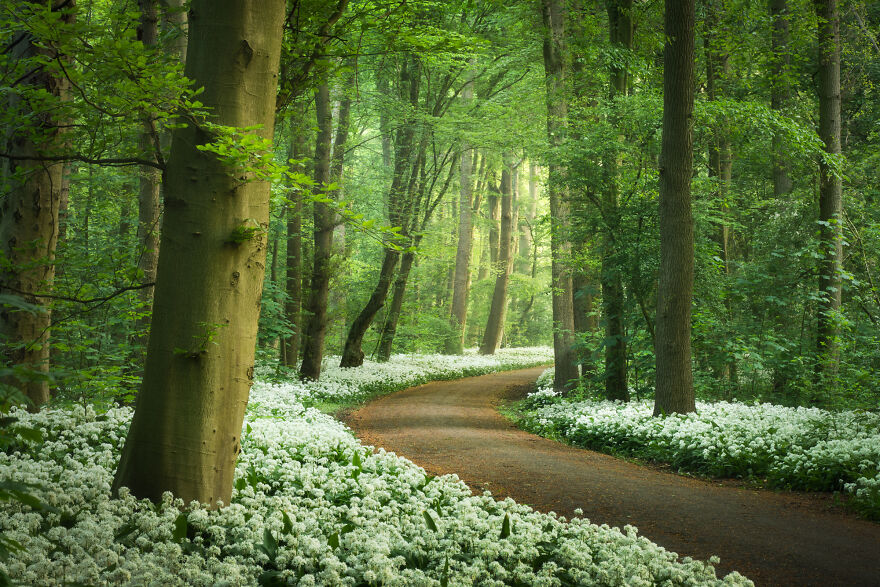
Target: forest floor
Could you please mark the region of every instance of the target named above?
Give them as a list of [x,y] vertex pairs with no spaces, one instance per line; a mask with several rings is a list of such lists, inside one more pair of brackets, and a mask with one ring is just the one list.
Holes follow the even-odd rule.
[[735,481],[703,480],[684,476],[541,438],[520,430],[496,411],[499,404],[524,397],[544,368],[540,367],[457,380],[429,383],[380,398],[342,417],[362,441],[407,457],[432,474],[455,473],[474,490],[488,490],[497,498],[509,497],[542,511],[573,517],[577,508],[594,523],[621,527],[628,524],[637,527],[640,534],[676,553],[704,560],[715,554],[721,557],[719,577],[735,569],[753,580],[758,586],[793,585],[880,586],[880,524],[862,520],[840,508],[831,494],[760,490]]

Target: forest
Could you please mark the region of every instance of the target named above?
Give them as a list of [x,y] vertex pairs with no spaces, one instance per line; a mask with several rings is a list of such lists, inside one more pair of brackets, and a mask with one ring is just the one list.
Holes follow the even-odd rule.
[[[880,572],[880,288],[880,4],[866,0],[183,0],[10,0],[0,10],[0,585],[218,584],[239,585],[624,585],[875,584]],[[691,478],[725,487],[731,501],[739,483],[758,492],[751,527],[731,516],[732,539],[712,534],[716,510],[695,512],[685,542],[670,529],[678,524],[652,498],[682,513],[702,502],[661,488]],[[604,486],[582,462],[569,483],[558,449],[611,455],[634,469]],[[776,516],[813,544],[794,548],[769,521]],[[774,495],[819,507],[812,522]],[[532,440],[500,440],[512,423]]]

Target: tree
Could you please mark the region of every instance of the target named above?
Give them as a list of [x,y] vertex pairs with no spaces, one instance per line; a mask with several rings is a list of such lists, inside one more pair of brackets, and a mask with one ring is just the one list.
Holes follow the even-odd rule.
[[144,380],[113,487],[129,487],[135,496],[158,500],[166,490],[183,499],[215,505],[220,500],[229,503],[236,459],[240,450],[241,427],[253,374],[254,349],[266,254],[264,235],[268,225],[269,184],[221,158],[211,147],[222,127],[256,128],[253,141],[272,139],[285,2],[273,0],[257,5],[226,0],[214,2],[195,0],[191,7],[186,73],[204,91],[199,98],[211,112],[209,121],[189,120],[186,128],[175,129],[165,179],[165,213],[151,329]]
[[695,411],[695,403],[691,357],[691,309],[694,275],[694,234],[690,186],[693,163],[693,142],[692,129],[694,98],[694,31],[695,9],[694,0],[666,0],[664,24],[665,35],[663,89],[663,124],[660,163],[659,219],[661,252],[656,325],[656,376],[655,415]]
[[519,169],[513,163],[511,154],[505,153],[503,160],[500,191],[501,209],[501,223],[499,239],[499,250],[497,262],[493,267],[495,282],[487,324],[482,342],[479,350],[481,354],[494,354],[501,343],[507,309],[507,303],[509,278],[512,266],[512,241],[513,213],[515,205],[515,195],[512,185],[512,177]]
[[[0,306],[0,340],[3,344],[5,358],[16,368],[16,374],[7,378],[6,383],[21,390],[30,400],[33,409],[49,400],[49,341],[51,314],[47,300],[39,294],[51,292],[55,275],[55,261],[64,162],[43,159],[57,155],[63,149],[64,123],[62,103],[68,99],[69,83],[55,64],[66,58],[56,49],[60,43],[38,38],[26,31],[20,31],[8,46],[14,63],[20,67],[23,74],[17,81],[17,90],[10,94],[9,110],[27,123],[9,129],[3,150],[7,157],[1,178],[7,192],[0,202],[0,295],[11,295],[22,300],[26,305]],[[28,2],[17,3],[22,15],[32,11],[30,18],[41,19],[43,10],[56,14],[61,32],[75,21],[76,0],[67,1],[41,6]],[[44,60],[50,65],[39,65]]]
[[[317,380],[320,376],[327,325],[327,308],[331,273],[330,265],[332,254],[333,231],[335,224],[335,212],[325,203],[318,201],[314,202],[313,263],[308,300],[305,310],[308,316],[304,336],[303,359],[300,371],[300,378]],[[330,105],[330,90],[328,84],[324,83],[319,86],[315,96],[315,103],[318,126],[314,160],[314,180],[319,189],[325,189],[331,182],[331,168],[332,113]]]
[[[554,388],[565,391],[570,382],[579,378],[573,343],[574,322],[571,276],[564,265],[570,257],[571,248],[568,233],[570,204],[564,191],[562,177],[564,170],[554,162],[549,165],[548,191],[551,217],[552,294],[555,370]],[[547,129],[548,141],[551,148],[558,148],[563,144],[567,111],[565,80],[565,12],[562,0],[542,0],[542,15],[544,27],[543,50],[547,108]]]
[[817,348],[819,356],[816,367],[817,374],[827,379],[827,383],[834,385],[833,380],[839,369],[839,313],[842,300],[842,264],[843,260],[842,231],[842,181],[838,172],[831,166],[831,159],[841,154],[840,38],[837,0],[815,0],[818,19],[819,66],[818,86],[819,108],[819,134],[825,146],[828,157],[820,159],[819,211],[821,260],[819,274],[819,301],[817,335]]
[[[459,354],[463,352],[466,327],[468,296],[470,281],[470,267],[473,239],[473,173],[478,151],[470,149],[470,145],[465,141],[462,145],[462,154],[460,158],[458,239],[455,259],[452,300],[450,310],[450,326],[453,333],[446,339],[445,352],[449,354]],[[462,101],[469,103],[473,98],[473,80],[469,78],[462,91]]]

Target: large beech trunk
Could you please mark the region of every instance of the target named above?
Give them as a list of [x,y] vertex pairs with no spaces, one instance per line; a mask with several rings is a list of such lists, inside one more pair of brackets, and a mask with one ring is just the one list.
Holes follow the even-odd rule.
[[513,212],[515,204],[512,183],[512,174],[516,172],[512,165],[510,156],[505,156],[501,177],[500,199],[501,203],[501,221],[498,258],[494,268],[496,278],[486,327],[479,351],[482,354],[494,354],[501,344],[507,309],[507,295],[509,280],[512,264],[512,242]]
[[[254,354],[266,256],[265,234],[268,228],[270,185],[252,178],[242,182],[242,172],[221,162],[214,154],[196,148],[213,140],[211,134],[194,123],[174,131],[165,184],[165,213],[151,329],[144,380],[114,483],[114,489],[128,486],[136,497],[158,500],[166,490],[187,502],[195,500],[215,507],[220,500],[229,504],[236,459],[241,449],[241,427],[253,377]],[[218,0],[193,0],[190,11],[191,19],[186,75],[205,90],[199,99],[215,114],[213,123],[238,127],[260,127],[257,133],[270,140],[273,134],[276,89],[285,5],[281,0],[269,0],[257,4]],[[235,238],[247,229],[250,239]]]
[[691,205],[691,182],[693,162],[692,123],[694,94],[694,0],[666,0],[665,10],[664,87],[664,111],[660,162],[659,219],[661,252],[656,323],[656,376],[655,415],[695,411],[695,404],[691,358],[691,312],[694,272],[694,232]]
[[[39,307],[40,311],[30,312],[0,304],[0,345],[4,359],[18,368],[24,376],[2,378],[0,382],[17,388],[29,398],[33,410],[49,400],[49,335],[51,316],[48,300],[38,295],[52,291],[55,274],[54,260],[59,230],[59,213],[62,191],[64,165],[59,162],[39,161],[40,155],[53,154],[64,147],[63,124],[57,117],[58,109],[48,108],[38,111],[31,110],[29,103],[12,92],[6,110],[30,121],[31,127],[9,129],[4,150],[16,157],[3,170],[3,180],[8,181],[9,189],[0,199],[0,255],[6,263],[0,269],[0,294],[18,296],[26,303]],[[43,90],[59,102],[67,99],[69,84],[65,79],[53,77],[44,67],[32,68],[18,83],[28,91]],[[39,44],[28,36],[8,45],[8,57],[14,60],[29,60],[39,57],[50,60],[64,58],[48,45]],[[63,2],[63,12],[58,21],[59,26],[66,26],[75,19],[76,2]]]
[[[820,163],[819,214],[820,230],[819,238],[822,258],[819,270],[819,299],[817,334],[817,349],[819,356],[816,367],[818,375],[827,379],[826,385],[834,385],[833,380],[839,369],[839,313],[842,300],[842,216],[843,208],[841,179],[823,159]],[[818,36],[820,50],[818,91],[819,95],[819,134],[825,145],[825,152],[834,157],[841,153],[840,41],[838,5],[836,0],[815,0],[820,32]]]
[[[331,273],[332,246],[335,215],[334,211],[324,203],[314,201],[313,210],[314,225],[313,240],[314,245],[313,260],[308,301],[305,310],[308,318],[304,335],[302,364],[300,370],[300,378],[305,379],[317,380],[320,376],[327,325],[327,311]],[[318,89],[315,97],[316,113],[318,124],[314,162],[314,177],[317,186],[327,186],[331,180],[330,164],[332,132],[332,118],[329,87],[323,83]]]
[[[579,376],[573,337],[574,327],[571,273],[564,264],[570,257],[571,247],[568,234],[570,205],[561,180],[564,170],[554,163],[549,168],[548,192],[550,203],[551,229],[551,274],[555,369],[554,388],[558,391],[565,391],[571,382],[577,380]],[[562,145],[566,128],[567,108],[565,85],[565,13],[563,0],[542,0],[542,15],[545,32],[543,42],[543,57],[545,68],[548,143],[554,150]]]
[[392,290],[392,299],[388,309],[388,314],[381,331],[379,344],[377,348],[377,360],[383,362],[388,361],[392,354],[393,342],[403,305],[409,276],[415,259],[415,254],[410,251],[402,255],[399,269]]

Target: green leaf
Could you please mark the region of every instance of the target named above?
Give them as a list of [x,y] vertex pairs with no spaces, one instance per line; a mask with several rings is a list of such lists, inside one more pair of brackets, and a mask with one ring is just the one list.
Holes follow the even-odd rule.
[[338,549],[340,544],[339,539],[339,533],[335,532],[328,537],[328,542],[329,546],[333,549]]
[[511,524],[510,520],[509,513],[506,513],[503,521],[500,535],[500,539],[505,539],[509,537],[511,533]]
[[429,529],[435,532],[438,531],[437,525],[431,514],[427,510],[423,510],[423,516]]
[[282,533],[288,536],[292,532],[293,526],[292,521],[286,511],[282,511],[283,524]]
[[174,541],[180,543],[186,538],[188,527],[188,520],[186,514],[182,513],[175,519],[172,537]]

